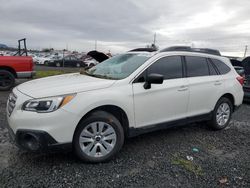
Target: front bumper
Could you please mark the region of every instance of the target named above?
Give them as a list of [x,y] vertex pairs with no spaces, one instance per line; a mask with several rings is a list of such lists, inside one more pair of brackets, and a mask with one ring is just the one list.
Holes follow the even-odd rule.
[[11,141],[17,145],[18,147],[25,150],[37,152],[40,151],[68,150],[72,148],[72,144],[70,143],[65,143],[63,144],[57,143],[57,141],[51,136],[46,132],[44,131],[33,130],[29,130],[21,129],[16,132],[16,135],[13,131],[9,126],[7,126],[9,133]]
[[17,72],[17,78],[32,78],[36,75],[36,71],[29,71],[25,72]]
[[[29,140],[34,138],[38,140],[39,150],[46,148],[63,147],[72,143],[74,132],[77,125],[81,118],[61,108],[53,112],[49,113],[40,113],[24,111],[22,110],[22,106],[24,102],[32,98],[22,93],[15,88],[13,90],[13,97],[9,97],[7,105],[7,119],[9,132],[11,136],[18,146],[22,148],[27,149],[27,145],[23,144],[23,139]],[[10,104],[9,103],[14,100],[16,100],[14,103]],[[9,106],[12,106],[11,110],[10,110]]]

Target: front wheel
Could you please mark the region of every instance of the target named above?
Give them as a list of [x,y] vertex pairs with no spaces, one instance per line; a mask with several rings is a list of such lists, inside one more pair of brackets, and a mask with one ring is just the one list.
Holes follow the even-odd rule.
[[231,101],[227,98],[224,98],[224,97],[220,99],[219,100],[217,103],[213,112],[213,115],[212,120],[209,121],[209,125],[212,129],[216,130],[220,130],[226,128],[228,125],[231,119],[232,114],[233,110],[233,105]]
[[109,113],[102,111],[98,111],[93,113],[79,124],[74,135],[73,142],[74,151],[79,158],[84,161],[96,163],[99,162],[105,162],[109,160],[117,154],[122,147],[124,140],[124,132],[121,124],[116,117]]

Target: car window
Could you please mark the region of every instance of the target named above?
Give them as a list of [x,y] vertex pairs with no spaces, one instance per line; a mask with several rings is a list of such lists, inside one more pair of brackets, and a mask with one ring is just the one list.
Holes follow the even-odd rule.
[[147,73],[148,75],[152,73],[160,74],[164,76],[164,79],[172,79],[181,78],[183,77],[182,66],[182,61],[180,56],[170,56],[168,57],[164,57],[158,60],[147,69]]
[[209,60],[208,59],[208,63],[209,71],[210,75],[218,75],[218,74],[215,68]]
[[71,60],[77,60],[77,58],[73,56],[71,56]]
[[90,76],[97,77],[105,79],[113,79],[117,80],[126,78],[127,77],[148,60],[152,55],[151,53],[131,53],[126,54],[121,54],[108,59],[91,68],[86,71],[86,74]]
[[68,56],[63,59],[67,60],[70,60],[70,56]]
[[209,71],[207,62],[206,58],[193,56],[186,56],[185,59],[186,59],[187,69],[187,76],[190,77],[209,76]]
[[212,59],[213,64],[214,64],[220,73],[220,74],[224,74],[228,73],[231,69],[223,62],[219,60],[215,59]]

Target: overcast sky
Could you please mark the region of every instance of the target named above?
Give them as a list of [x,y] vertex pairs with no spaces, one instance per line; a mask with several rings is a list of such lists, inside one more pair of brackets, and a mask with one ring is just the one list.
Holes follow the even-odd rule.
[[110,50],[114,53],[121,52],[138,47],[143,47],[152,42],[154,33],[157,33],[157,45],[161,48],[173,45],[192,45],[196,47],[203,47],[216,48],[225,53],[242,56],[244,51],[245,45],[249,45],[250,52],[250,0],[210,0],[206,1],[196,0],[87,0],[76,0],[72,1],[62,0],[0,0],[0,43],[4,43],[12,46],[16,46],[18,38],[26,37],[28,47],[39,49],[47,47],[52,47],[56,49],[62,49],[67,47],[71,50],[87,51],[93,49],[97,39],[97,49],[106,51]]

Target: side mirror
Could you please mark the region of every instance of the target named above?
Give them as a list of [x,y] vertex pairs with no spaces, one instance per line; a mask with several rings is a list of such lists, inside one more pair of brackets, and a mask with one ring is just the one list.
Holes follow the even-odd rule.
[[151,84],[162,84],[164,79],[164,76],[160,74],[151,74],[146,77],[146,81],[144,85],[144,89],[149,89],[151,88]]

